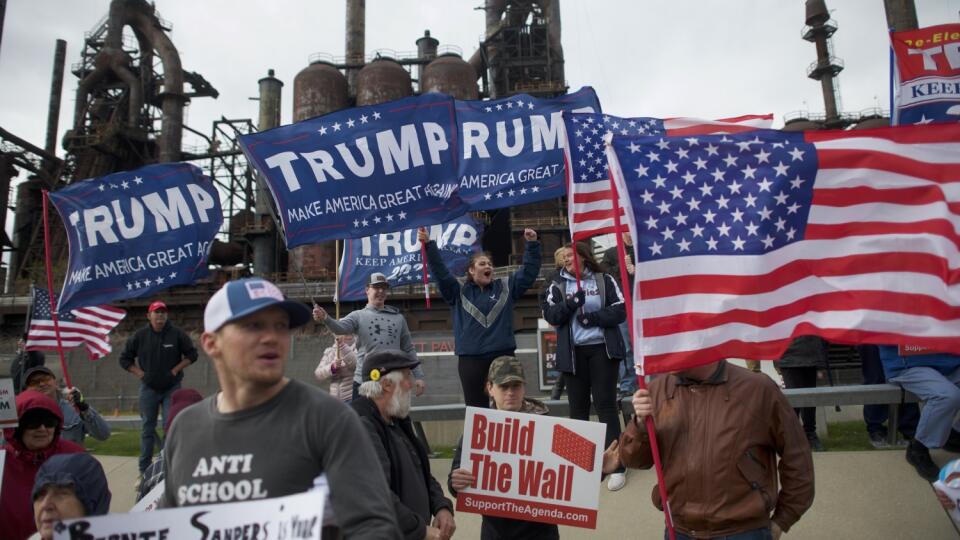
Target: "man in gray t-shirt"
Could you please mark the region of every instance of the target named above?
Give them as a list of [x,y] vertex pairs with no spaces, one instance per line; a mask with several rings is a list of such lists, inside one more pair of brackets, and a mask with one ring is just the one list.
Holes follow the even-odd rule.
[[[356,334],[357,358],[354,379],[353,399],[357,399],[359,387],[362,381],[363,365],[365,357],[375,352],[383,350],[400,350],[416,361],[417,356],[405,318],[396,307],[384,305],[389,292],[389,282],[383,273],[373,273],[366,287],[368,303],[363,309],[352,312],[340,320],[330,317],[322,307],[314,304],[313,315],[314,320],[322,323],[332,332],[339,335]],[[419,366],[412,372],[415,378],[415,395],[421,396],[426,387],[422,370]]]
[[172,424],[164,452],[166,482],[161,506],[172,507],[278,497],[310,490],[316,477],[325,472],[330,486],[330,502],[339,528],[345,538],[400,538],[389,489],[381,469],[374,466],[377,456],[357,416],[338,400],[314,388],[283,376],[290,348],[290,330],[310,320],[309,308],[299,303],[285,300],[276,285],[256,277],[227,283],[211,299],[206,308],[201,343],[216,369],[222,391],[182,411]]

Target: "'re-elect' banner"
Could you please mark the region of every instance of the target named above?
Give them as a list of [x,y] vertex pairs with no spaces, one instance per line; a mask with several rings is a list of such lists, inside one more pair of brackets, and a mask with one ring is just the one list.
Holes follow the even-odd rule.
[[262,132],[241,136],[240,143],[248,157],[265,179],[275,200],[288,248],[334,239],[359,238],[375,234],[445,222],[467,212],[457,192],[456,165],[459,153],[453,97],[431,93],[376,105],[348,109]]
[[893,125],[924,124],[934,122],[960,122],[960,24],[953,23],[914,30],[890,33],[895,60]]
[[461,135],[462,157],[458,171],[460,196],[471,211],[496,209],[541,201],[566,195],[563,146],[563,112],[601,112],[597,95],[591,87],[584,87],[577,92],[554,98],[542,99],[520,94],[497,100],[483,101],[457,101],[456,106]]
[[[423,282],[423,264],[420,244],[417,238],[417,229],[408,229],[400,232],[388,233],[347,241],[341,262],[339,290],[340,301],[365,300],[365,287],[372,273],[383,273],[392,286],[418,284]],[[430,227],[431,238],[436,238],[444,262],[452,274],[459,275],[466,271],[470,256],[481,249],[481,238],[483,231],[483,224],[474,219],[469,213],[446,223]]]
[[467,407],[463,437],[461,467],[471,471],[476,480],[476,485],[459,491],[456,510],[479,514],[586,528],[596,528],[605,426],[601,423],[481,408]]
[[147,512],[119,513],[79,518],[55,524],[54,540],[135,539],[175,539],[179,540],[238,539],[281,540],[291,539],[320,540],[326,495],[322,490],[312,490],[299,494],[281,497],[240,502],[164,509]]
[[223,223],[219,195],[212,181],[195,166],[181,162],[154,165],[74,183],[49,195],[66,227],[69,245],[68,269],[58,307],[60,312],[93,305],[107,304],[118,300],[148,296],[174,285],[190,284],[208,274],[206,262],[212,241]]

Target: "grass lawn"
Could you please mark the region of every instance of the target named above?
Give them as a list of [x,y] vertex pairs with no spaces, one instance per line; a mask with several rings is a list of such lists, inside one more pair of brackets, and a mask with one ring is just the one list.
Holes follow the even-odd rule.
[[[826,451],[852,451],[875,450],[870,444],[863,422],[859,421],[842,422],[830,423],[828,427],[829,436],[822,440]],[[114,429],[110,438],[106,441],[98,441],[92,438],[88,437],[85,442],[87,449],[94,454],[139,457],[140,434],[139,430],[121,429]],[[434,445],[430,447],[437,458],[452,459],[454,447]]]

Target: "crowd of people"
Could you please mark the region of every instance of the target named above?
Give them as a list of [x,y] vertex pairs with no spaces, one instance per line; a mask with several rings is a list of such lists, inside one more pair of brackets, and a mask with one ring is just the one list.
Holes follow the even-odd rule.
[[[461,466],[462,444],[458,444],[450,471],[432,471],[427,449],[410,421],[411,399],[428,389],[404,315],[386,303],[391,287],[383,274],[374,273],[366,286],[367,305],[337,320],[320,307],[287,300],[275,285],[258,277],[229,281],[207,302],[199,345],[216,371],[220,391],[204,399],[196,390],[181,388],[184,369],[198,360],[198,350],[186,333],[168,322],[168,307],[160,300],[148,306],[148,324],[131,336],[119,358],[121,367],[140,379],[141,449],[138,500],[162,484],[159,506],[168,508],[276,497],[309,491],[318,477],[326,476],[332,512],[323,523],[324,538],[449,539],[456,534],[454,506],[437,479],[445,475],[452,496],[477,483],[470,470]],[[812,451],[821,449],[814,410],[793,410],[775,380],[723,360],[652,378],[648,388],[637,389],[625,320],[629,291],[622,290],[619,268],[608,272],[587,243],[563,246],[555,252],[556,271],[545,282],[540,301],[544,319],[557,330],[556,361],[572,419],[589,420],[592,406],[606,430],[601,470],[610,491],[625,487],[627,468],[649,469],[655,462],[648,418],[653,418],[677,538],[777,539],[800,519],[815,499]],[[50,538],[57,520],[107,513],[111,496],[102,467],[82,447],[85,436],[107,439],[110,427],[75,387],[61,392],[54,372],[24,350],[16,363],[18,427],[4,431],[6,455],[0,504],[1,538]],[[527,395],[525,370],[516,356],[512,308],[539,277],[542,249],[535,230],[524,230],[526,245],[520,270],[498,278],[488,253],[475,254],[462,278],[450,274],[425,228],[420,230],[430,272],[451,310],[459,376],[466,405],[533,414],[548,414],[548,405]],[[909,440],[905,458],[931,482],[939,472],[928,449],[960,450],[960,433],[953,421],[960,408],[960,357],[941,354],[906,355],[895,347],[862,347],[864,381],[898,383],[927,403],[921,411],[903,411],[898,426],[884,426],[883,410],[863,408],[871,443],[885,447],[888,430],[898,429]],[[337,336],[321,357],[314,372],[318,382],[329,383],[329,393],[285,375],[293,331],[313,320]],[[827,343],[805,335],[793,341],[778,365],[787,388],[814,386],[827,360]],[[557,525],[484,515],[481,539],[558,539]],[[634,417],[621,426],[617,395],[631,399]],[[653,486],[653,504],[663,510],[659,486]],[[164,438],[155,432],[161,410]]]

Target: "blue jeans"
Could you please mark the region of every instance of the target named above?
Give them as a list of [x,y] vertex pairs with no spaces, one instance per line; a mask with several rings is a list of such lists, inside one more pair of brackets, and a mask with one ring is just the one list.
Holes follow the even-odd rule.
[[[731,535],[714,537],[710,540],[772,540],[772,534],[769,527],[765,527]],[[691,537],[686,536],[678,531],[676,531],[676,540],[696,540]],[[669,532],[665,529],[664,534],[665,540],[669,540]]]
[[924,403],[916,430],[915,439],[928,448],[941,448],[949,436],[952,428],[956,430],[960,429],[960,422],[955,423],[954,419],[960,408],[960,367],[945,376],[937,370],[929,367],[910,367],[902,371],[894,377],[888,379],[889,382],[898,384],[906,390],[913,393]]
[[[157,424],[158,410],[162,406],[164,422],[168,418],[171,394],[180,388],[181,384],[178,382],[164,392],[157,391],[141,382],[139,397],[139,406],[141,421],[141,452],[138,465],[141,474],[148,467],[152,460],[153,450],[157,440],[156,428]],[[162,439],[159,445],[162,449]]]
[[[862,345],[857,347],[860,356],[863,379],[863,384],[882,384],[887,382],[883,370],[877,346],[873,345]],[[863,405],[863,417],[869,434],[877,433],[885,438],[888,433],[887,421],[889,414],[889,406],[885,404]],[[897,430],[906,438],[914,438],[920,415],[918,404],[914,403],[904,403],[897,406],[898,425]]]
[[621,393],[627,393],[632,395],[637,389],[636,372],[634,366],[633,352],[629,336],[628,322],[625,321],[618,326],[625,346],[625,350],[626,354],[619,367],[619,377],[618,388]]

